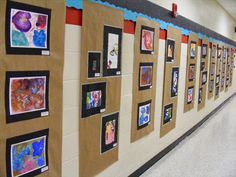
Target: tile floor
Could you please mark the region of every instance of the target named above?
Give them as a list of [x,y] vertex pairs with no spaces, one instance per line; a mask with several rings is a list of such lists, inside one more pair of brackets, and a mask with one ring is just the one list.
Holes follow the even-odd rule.
[[169,153],[160,160],[158,162],[142,175],[142,177],[236,177],[236,96],[235,96],[229,101],[218,111],[200,127],[188,137],[183,140],[180,144]]

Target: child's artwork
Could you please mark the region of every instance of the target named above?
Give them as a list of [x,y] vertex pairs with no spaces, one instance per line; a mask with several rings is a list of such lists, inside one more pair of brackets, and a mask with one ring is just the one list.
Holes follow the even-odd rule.
[[215,58],[216,54],[216,45],[213,45],[212,48],[211,54],[212,58]]
[[201,70],[202,72],[205,68],[205,62],[201,62]]
[[102,121],[101,138],[101,153],[107,152],[108,151],[116,147],[117,147],[118,143],[118,121],[119,113],[113,113],[113,114],[102,117]]
[[191,42],[190,47],[190,58],[193,59],[196,57],[196,42]]
[[198,104],[202,103],[203,91],[201,87],[199,90],[198,100]]
[[103,51],[103,75],[106,76],[120,75],[121,73],[121,50],[122,44],[121,46],[122,40],[122,29],[109,26],[104,26],[104,32]]
[[194,87],[189,87],[187,91],[187,104],[189,104],[193,102],[193,101]]
[[96,114],[100,113],[105,111],[106,95],[106,82],[100,82],[102,83],[97,83],[82,85],[82,118],[83,118]]
[[179,73],[179,68],[174,68],[176,67],[172,68],[172,74],[171,89],[171,97],[177,96],[178,94],[178,87]]
[[174,57],[175,45],[175,41],[170,39],[167,39],[167,43],[166,56],[167,54],[166,58],[166,62],[174,62]]
[[216,75],[216,86],[219,86],[220,80],[220,75],[218,75],[220,74]]
[[18,71],[16,72],[6,72],[6,95],[5,99],[6,103],[6,111],[7,123],[19,121],[48,115],[48,89],[49,71]]
[[47,129],[40,131],[7,139],[6,145],[6,149],[7,175],[8,177],[35,176],[40,174],[48,170],[48,136],[49,131],[50,130]]
[[202,73],[202,85],[206,84],[207,80],[207,71],[203,72]]
[[202,58],[205,58],[207,55],[207,44],[203,44],[202,47]]
[[214,80],[210,80],[209,85],[209,92],[212,93],[213,92],[214,84]]
[[7,54],[23,54],[27,55],[31,54],[36,55],[49,55],[50,22],[51,10],[45,8],[33,6],[26,4],[10,1],[8,1],[7,4],[6,27],[6,48]]
[[218,47],[217,50],[217,58],[221,58],[221,48]]
[[210,72],[211,76],[213,76],[215,72],[215,63],[212,63],[211,65]]
[[89,52],[88,55],[88,78],[99,77],[100,77],[100,63],[101,53],[99,52]]
[[173,116],[173,104],[168,104],[170,105],[165,105],[164,108],[163,123],[164,124],[165,124],[171,121]]
[[223,88],[225,83],[225,79],[226,78],[222,77],[221,82],[221,88]]
[[194,80],[195,68],[195,64],[190,64],[189,67],[188,77],[189,81],[193,81]]
[[219,96],[219,86],[217,86],[215,92],[215,96]]
[[141,90],[148,89],[152,87],[152,83],[153,71],[153,63],[140,63],[139,74],[139,90]]
[[138,104],[138,112],[137,125],[137,129],[140,129],[146,126],[150,123],[151,117],[151,100],[147,101],[146,101]]
[[141,39],[140,43],[140,47],[141,53],[146,54],[153,54],[154,52],[154,39],[155,29],[150,27],[145,26],[141,26],[141,34],[140,39]]
[[223,58],[226,59],[228,54],[227,53],[227,48],[224,48],[224,54]]

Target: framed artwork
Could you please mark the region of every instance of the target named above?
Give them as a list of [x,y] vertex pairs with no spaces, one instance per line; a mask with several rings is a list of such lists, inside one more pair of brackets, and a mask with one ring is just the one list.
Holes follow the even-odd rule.
[[6,74],[5,96],[6,116],[6,122],[8,123],[31,119],[49,115],[48,97],[49,79],[49,71],[7,71]]
[[209,92],[212,93],[213,92],[214,84],[214,80],[210,80],[209,85]]
[[102,82],[98,83],[95,83],[82,85],[82,118],[83,118],[96,114],[100,113],[105,111],[106,99],[106,82]]
[[203,93],[203,92],[202,88],[199,89],[198,100],[198,104],[202,103]]
[[220,77],[219,73],[216,77],[216,86],[219,86],[220,81]]
[[225,63],[222,63],[222,73],[225,73]]
[[190,64],[189,67],[188,77],[189,81],[193,81],[194,79],[195,68],[195,64]]
[[167,54],[166,58],[166,62],[174,62],[174,58],[175,46],[175,41],[171,39],[167,39],[167,43],[166,56]]
[[201,55],[202,53],[202,58],[205,58],[207,55],[207,44],[203,44],[202,47],[202,52]]
[[104,32],[103,51],[103,75],[106,76],[111,76],[120,75],[121,73],[121,51],[122,44],[121,46],[122,40],[122,29],[109,26],[104,26]]
[[201,70],[202,72],[205,68],[205,62],[201,62]]
[[206,84],[207,80],[207,71],[203,71],[205,72],[202,72],[202,85]]
[[51,10],[46,8],[39,7],[21,3],[12,1],[7,1],[6,18],[6,53],[9,54],[37,55],[50,55],[50,26]]
[[115,113],[102,117],[101,137],[101,153],[104,153],[116,147],[117,147],[118,143],[118,126],[119,120],[118,122],[119,115],[118,111],[117,113]]
[[43,130],[27,134],[14,137],[10,138],[6,140],[6,161],[7,173],[7,177],[21,177],[26,176],[24,177],[34,176],[38,175],[48,170],[48,137],[49,131],[50,130],[47,129]]
[[164,112],[163,115],[164,113],[163,118],[163,125],[171,121],[173,116],[173,104],[167,104],[169,105],[165,105],[164,108]]
[[215,96],[219,96],[219,86],[216,87]]
[[212,58],[215,58],[216,54],[216,45],[212,45],[212,49],[211,54]]
[[194,87],[189,87],[187,91],[187,104],[189,104],[193,102],[193,101]]
[[213,76],[215,72],[215,63],[212,63],[211,65],[210,72],[211,76]]
[[225,80],[224,75],[221,80],[221,88],[223,88],[225,83]]
[[171,97],[174,97],[178,95],[178,88],[179,74],[179,68],[177,67],[173,67],[172,70],[172,74],[171,89]]
[[153,63],[140,63],[139,68],[139,90],[151,89],[150,88],[152,87],[153,71]]
[[191,41],[190,46],[190,58],[193,59],[196,57],[196,42]]
[[138,108],[137,113],[138,117],[137,118],[137,129],[140,129],[145,127],[150,123],[151,117],[151,100],[149,100],[138,104]]
[[217,50],[217,58],[221,58],[221,48],[218,47]]
[[228,55],[227,52],[227,48],[224,48],[224,53],[223,58],[226,59]]
[[100,73],[100,63],[101,53],[99,52],[88,52],[88,78],[100,77],[101,76]]
[[229,84],[229,78],[227,78],[226,81],[226,88],[228,88]]
[[143,54],[153,54],[154,52],[154,41],[155,33],[155,29],[150,27],[145,26],[141,26],[141,30],[140,43],[140,52]]

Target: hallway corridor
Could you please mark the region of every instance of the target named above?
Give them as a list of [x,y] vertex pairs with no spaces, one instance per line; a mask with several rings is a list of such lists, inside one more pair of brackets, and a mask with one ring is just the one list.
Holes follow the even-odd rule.
[[160,160],[141,176],[143,177],[236,177],[236,96],[234,96],[219,110],[211,117],[200,127],[188,137],[181,142],[180,144],[169,153]]

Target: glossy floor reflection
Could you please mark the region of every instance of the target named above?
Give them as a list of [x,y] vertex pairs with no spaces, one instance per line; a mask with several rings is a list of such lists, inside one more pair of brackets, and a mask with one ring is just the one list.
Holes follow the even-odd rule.
[[142,177],[236,177],[236,95],[208,120],[200,127],[188,137],[184,140],[175,148],[169,153],[160,160],[158,162],[142,175]]

